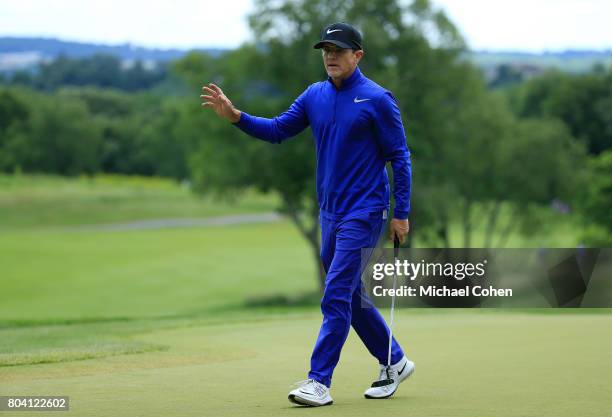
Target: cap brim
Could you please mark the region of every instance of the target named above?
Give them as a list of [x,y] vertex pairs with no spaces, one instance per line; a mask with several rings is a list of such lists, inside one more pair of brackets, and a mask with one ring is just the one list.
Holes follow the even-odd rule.
[[333,44],[340,48],[345,49],[352,49],[352,46],[349,45],[343,42],[335,40],[323,40],[314,45],[313,49],[320,49],[325,45],[323,44],[329,43]]

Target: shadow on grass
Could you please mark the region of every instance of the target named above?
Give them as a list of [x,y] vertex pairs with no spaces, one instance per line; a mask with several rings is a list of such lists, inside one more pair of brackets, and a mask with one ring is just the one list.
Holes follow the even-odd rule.
[[136,342],[116,341],[105,341],[83,346],[73,347],[44,348],[34,349],[30,351],[22,352],[0,353],[0,367],[26,365],[42,364],[74,361],[101,358],[111,356],[142,353],[160,351],[166,351],[170,348],[165,345],[159,345]]
[[92,317],[88,318],[46,319],[0,320],[0,330],[5,329],[19,327],[35,327],[40,326],[63,325],[73,325],[86,324],[103,323],[126,322],[137,320],[140,318],[120,317]]

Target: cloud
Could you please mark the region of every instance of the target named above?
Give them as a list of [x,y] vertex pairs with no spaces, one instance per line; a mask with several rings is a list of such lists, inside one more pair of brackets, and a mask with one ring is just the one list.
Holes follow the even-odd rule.
[[128,42],[140,45],[160,47],[183,47],[210,46],[233,47],[238,45],[248,38],[249,31],[246,19],[247,13],[252,10],[252,0],[235,0],[228,2],[184,0],[174,0],[170,2],[150,2],[143,0],[108,0],[102,2],[71,0],[3,0],[0,4],[0,31],[1,35],[24,36],[50,36],[73,40],[92,41],[103,43],[123,43]]
[[[157,47],[235,47],[251,37],[245,16],[253,9],[253,0],[212,1],[208,0],[176,0],[165,2],[151,2],[143,0],[107,0],[103,2],[88,0],[1,0],[0,5],[0,35],[23,36],[49,36],[72,40],[91,41],[103,43],[127,43]],[[433,0],[434,4],[444,8],[449,16],[458,26],[473,49],[517,50],[532,51],[575,48],[601,49],[612,47],[612,31],[608,30],[608,17],[612,15],[612,3],[608,0],[492,0]]]
[[434,4],[441,6],[458,26],[472,49],[518,50],[531,51],[553,50],[578,48],[603,49],[612,47],[612,31],[607,30],[609,18],[612,14],[612,3],[607,0],[518,0],[511,1],[460,0],[434,0]]

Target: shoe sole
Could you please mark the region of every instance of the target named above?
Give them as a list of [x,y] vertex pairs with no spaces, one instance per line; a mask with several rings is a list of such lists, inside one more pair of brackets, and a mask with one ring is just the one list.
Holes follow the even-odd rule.
[[333,400],[323,404],[317,403],[312,402],[306,399],[299,397],[295,395],[292,394],[288,396],[289,401],[295,404],[300,405],[315,407],[321,406],[325,406],[333,404]]
[[412,368],[412,369],[408,372],[404,378],[399,381],[398,385],[394,391],[388,395],[380,397],[371,396],[367,394],[363,394],[366,399],[385,399],[389,398],[394,395],[394,394],[401,383],[402,382],[407,379],[414,373],[415,368],[414,364]]
[[371,396],[367,394],[364,394],[364,397],[367,399],[386,399],[391,397],[397,390],[397,387],[393,392],[386,396],[379,397]]

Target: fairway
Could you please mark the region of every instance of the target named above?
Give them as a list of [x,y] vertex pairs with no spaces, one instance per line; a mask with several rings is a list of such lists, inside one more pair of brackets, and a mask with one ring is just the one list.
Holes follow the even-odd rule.
[[[361,395],[376,373],[376,364],[352,332],[334,377],[332,389],[334,405],[321,409],[296,409],[285,399],[291,383],[305,378],[309,355],[319,324],[319,316],[315,312],[253,320],[244,315],[225,322],[175,324],[180,327],[155,330],[155,326],[131,337],[139,342],[167,346],[163,351],[63,363],[0,368],[1,394],[70,395],[70,411],[61,415],[78,416],[292,416],[296,415],[349,416],[395,415],[402,416],[608,416],[612,407],[609,378],[612,370],[609,354],[612,343],[612,314],[542,314],[536,313],[451,310],[442,311],[404,310],[399,315],[398,337],[417,366],[415,374],[401,386],[395,398],[381,401],[365,400]],[[1,413],[8,416],[40,416],[36,413]]]
[[148,317],[202,313],[224,307],[241,307],[247,298],[274,294],[294,295],[316,290],[313,257],[306,244],[288,220],[276,223],[202,228],[115,232],[27,231],[11,232],[0,235],[0,262],[4,271],[0,280],[3,290],[0,294],[0,320],[49,320]]

